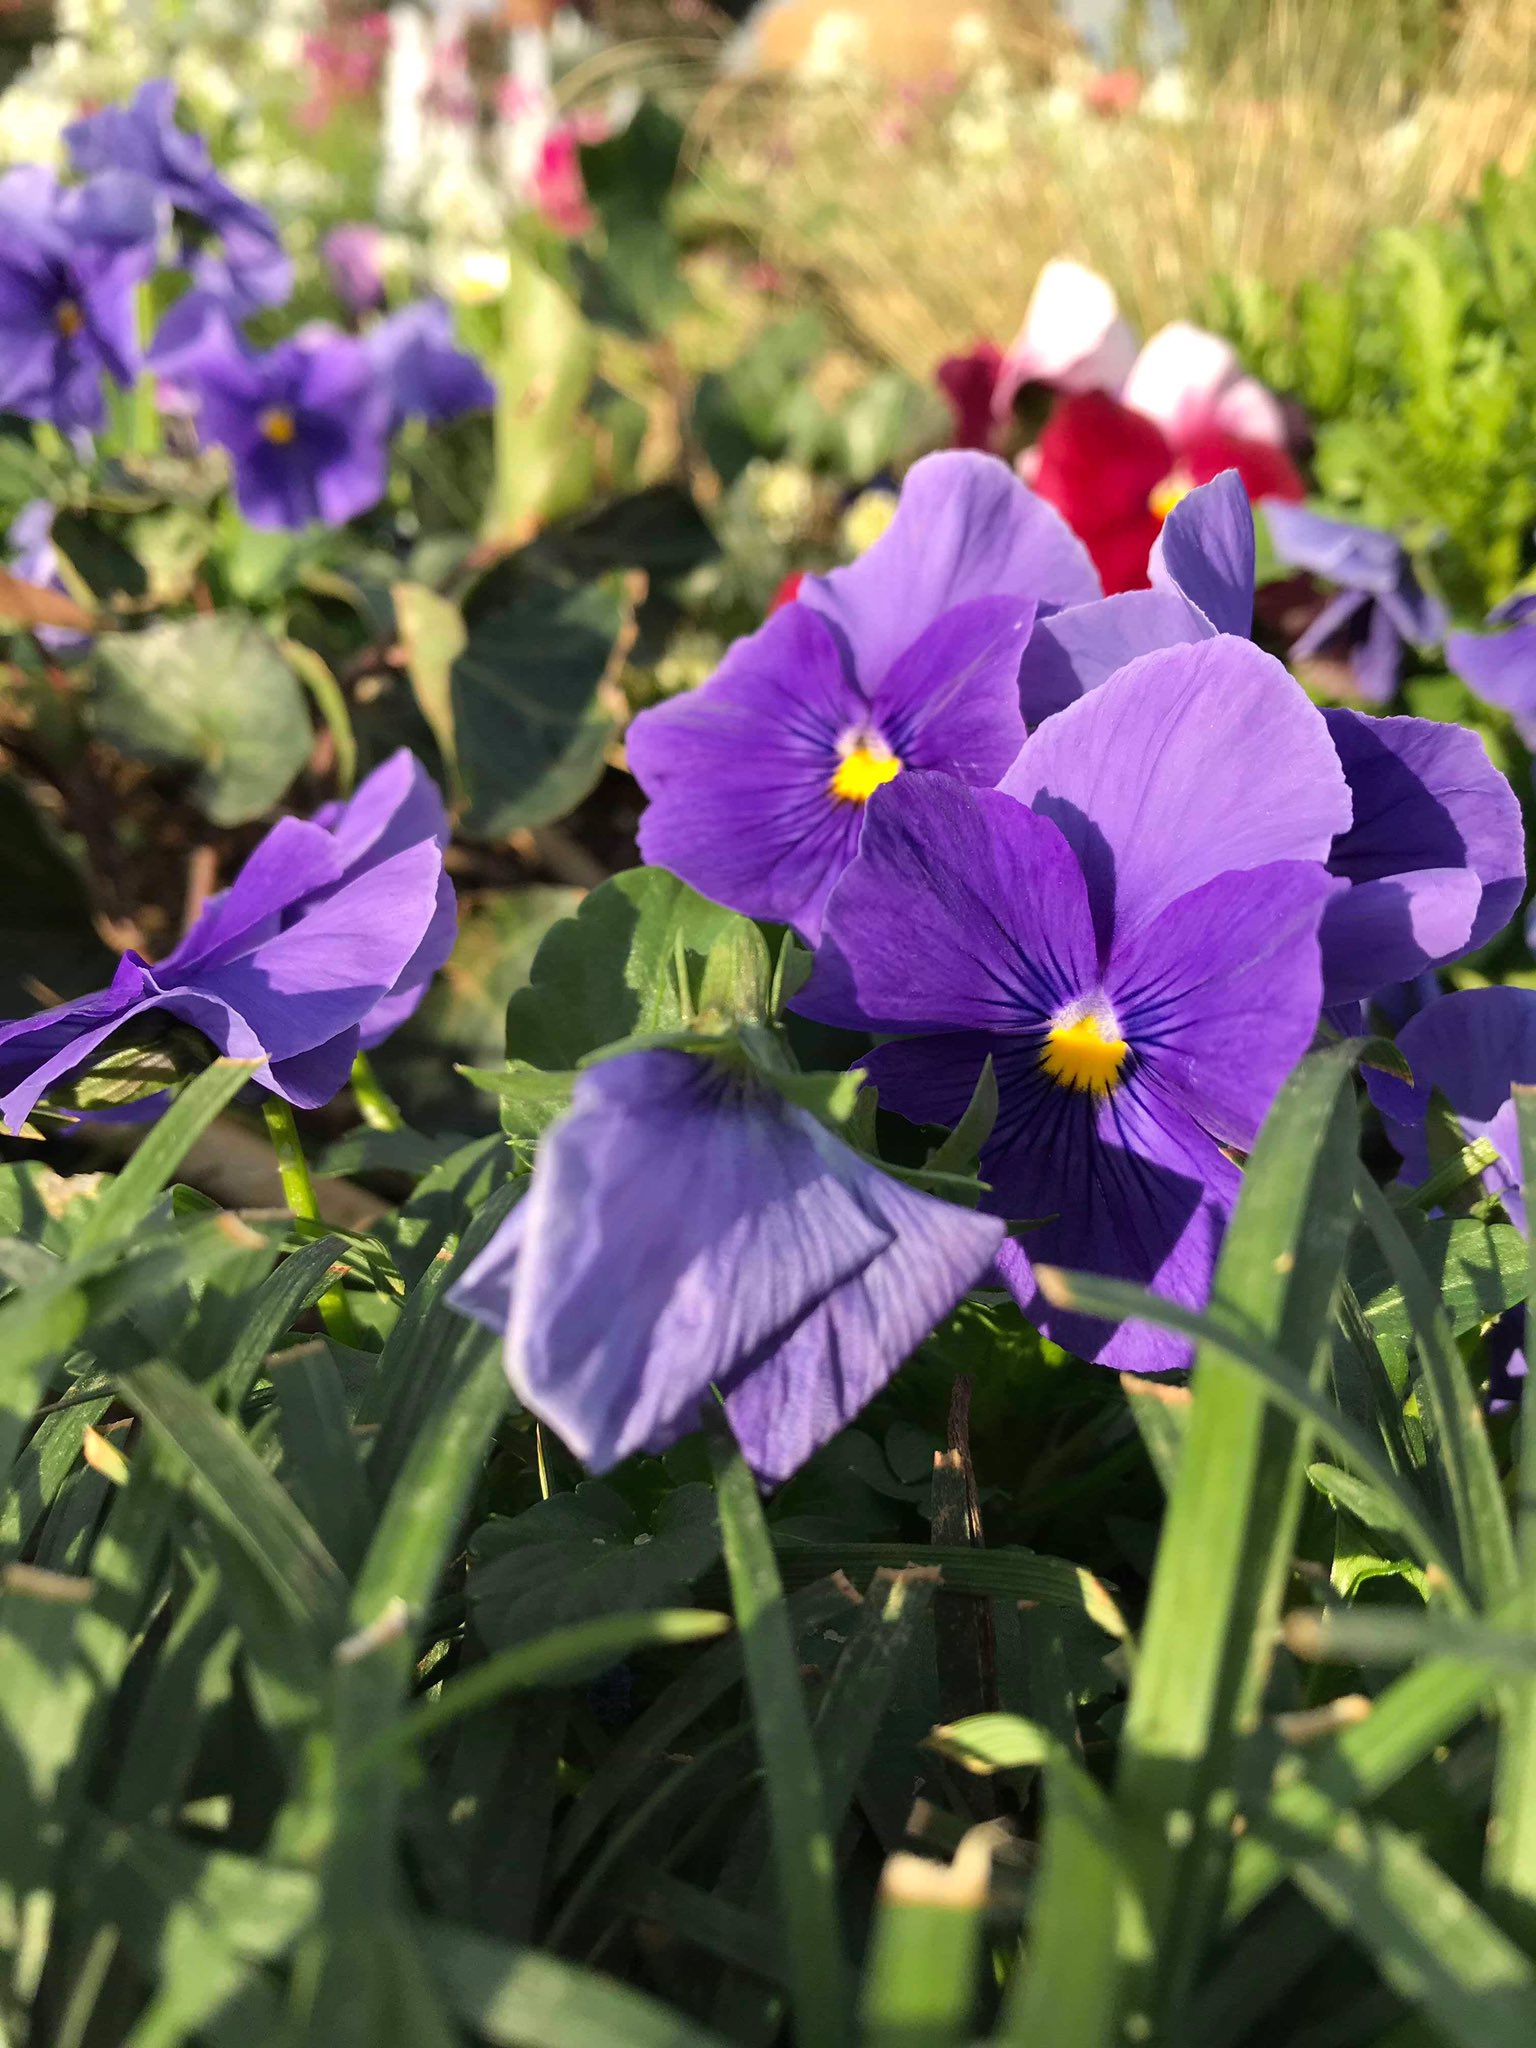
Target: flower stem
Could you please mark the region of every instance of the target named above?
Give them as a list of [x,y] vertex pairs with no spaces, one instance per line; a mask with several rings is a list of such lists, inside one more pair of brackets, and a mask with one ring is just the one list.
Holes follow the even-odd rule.
[[354,1098],[363,1121],[372,1129],[387,1132],[405,1129],[405,1120],[398,1107],[382,1086],[365,1052],[359,1051],[353,1063],[351,1081]]
[[[313,1182],[290,1105],[279,1096],[266,1095],[263,1105],[266,1127],[273,1146],[285,1199],[292,1215],[301,1222],[321,1221]],[[329,1287],[316,1303],[327,1333],[336,1341],[354,1349],[364,1348],[361,1333],[342,1285]]]

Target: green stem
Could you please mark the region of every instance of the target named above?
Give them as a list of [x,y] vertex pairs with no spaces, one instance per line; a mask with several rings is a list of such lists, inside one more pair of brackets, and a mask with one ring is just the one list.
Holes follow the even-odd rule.
[[405,1128],[405,1120],[400,1110],[381,1084],[365,1052],[359,1051],[353,1063],[351,1082],[355,1102],[364,1123],[374,1130],[385,1132],[399,1131]]
[[[321,1221],[313,1182],[290,1105],[282,1098],[269,1094],[264,1098],[263,1109],[268,1134],[272,1143],[286,1203],[295,1219],[306,1222]],[[363,1348],[361,1333],[342,1285],[327,1288],[316,1303],[327,1333],[337,1342],[354,1349]]]
[[[136,379],[131,396],[129,432],[133,451],[141,456],[159,453],[161,444],[156,375],[146,367]],[[140,350],[147,353],[155,328],[155,312],[151,285],[146,283],[139,286],[136,296],[136,318]]]

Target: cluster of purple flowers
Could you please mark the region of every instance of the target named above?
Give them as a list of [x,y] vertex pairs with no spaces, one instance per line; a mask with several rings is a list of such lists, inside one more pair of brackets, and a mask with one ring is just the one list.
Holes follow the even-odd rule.
[[[1152,588],[1103,598],[1087,555],[1055,514],[990,456],[953,452],[916,465],[888,533],[852,567],[811,579],[696,692],[642,714],[630,731],[630,763],[650,801],[640,829],[643,854],[743,915],[790,924],[816,953],[799,1011],[877,1040],[860,1064],[885,1107],[919,1125],[954,1126],[990,1062],[999,1110],[981,1149],[981,1210],[881,1200],[882,1241],[833,1234],[825,1205],[871,1170],[762,1089],[732,1085],[687,1051],[621,1054],[580,1081],[572,1112],[550,1131],[530,1195],[461,1287],[460,1306],[505,1330],[516,1388],[597,1467],[686,1430],[712,1387],[759,1474],[772,1481],[848,1420],[984,1264],[1043,1331],[1086,1358],[1138,1373],[1185,1365],[1186,1344],[1140,1323],[1109,1326],[1052,1308],[1034,1283],[1036,1261],[1132,1279],[1190,1307],[1203,1306],[1246,1154],[1285,1075],[1327,1026],[1355,1026],[1368,999],[1483,946],[1517,911],[1526,881],[1520,805],[1474,734],[1449,725],[1316,708],[1282,665],[1252,643],[1255,538],[1247,498],[1232,474],[1190,494],[1167,520],[1151,563]],[[1373,603],[1403,641],[1432,630],[1397,558],[1353,562],[1335,534],[1325,567],[1360,586],[1329,627],[1342,633]],[[612,1315],[598,1278],[631,1272],[644,1313]],[[925,1313],[898,1328],[888,1278],[904,1267],[904,1299]]]
[[[161,79],[143,86],[129,106],[103,108],[71,126],[65,135],[80,183],[65,186],[43,169],[21,168],[0,179],[0,410],[51,422],[65,431],[96,430],[105,422],[105,382],[126,388],[148,370],[164,378],[191,409],[202,441],[228,451],[241,510],[254,526],[297,529],[316,521],[342,523],[375,505],[386,490],[389,438],[413,415],[437,422],[493,404],[494,390],[476,361],[454,343],[450,310],[439,300],[420,301],[379,320],[360,337],[318,322],[264,351],[247,342],[241,324],[253,314],[287,302],[293,270],[272,220],[218,175],[204,140],[177,125],[173,84]],[[189,289],[165,312],[145,354],[140,333],[140,287],[168,265],[186,274]]]

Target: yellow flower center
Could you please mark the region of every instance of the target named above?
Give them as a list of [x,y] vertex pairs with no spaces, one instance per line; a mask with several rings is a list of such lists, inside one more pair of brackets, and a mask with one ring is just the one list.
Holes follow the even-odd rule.
[[1113,1021],[1091,1012],[1051,1025],[1040,1053],[1041,1067],[1056,1084],[1080,1092],[1106,1095],[1117,1085],[1130,1047],[1118,1034]]
[[893,780],[902,771],[902,761],[878,740],[860,739],[843,753],[829,786],[830,793],[837,799],[861,804],[867,802],[877,789]]
[[1183,465],[1178,465],[1154,486],[1148,497],[1148,507],[1158,519],[1166,519],[1171,512],[1195,487],[1194,478]]
[[263,411],[258,420],[259,430],[266,440],[275,446],[286,446],[294,441],[297,429],[294,415],[288,407],[272,406]]
[[57,306],[54,317],[56,329],[63,338],[70,339],[79,334],[84,324],[84,316],[79,305],[73,299],[64,299]]

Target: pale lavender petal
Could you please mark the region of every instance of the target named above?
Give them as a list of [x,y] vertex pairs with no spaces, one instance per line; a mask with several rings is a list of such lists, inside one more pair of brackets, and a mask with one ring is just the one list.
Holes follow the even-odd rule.
[[1192,644],[1213,637],[1215,630],[1198,607],[1172,589],[1146,589],[1118,593],[1092,603],[1063,610],[1038,619],[1022,657],[1019,681],[1021,710],[1031,730],[1139,657],[1175,645]]
[[1414,962],[1453,958],[1466,951],[1482,894],[1477,878],[1465,867],[1414,871],[1350,886],[1327,905],[1322,930],[1325,983],[1329,1008],[1372,997],[1382,988],[1411,978]]
[[1509,714],[1524,745],[1536,752],[1536,624],[1524,623],[1497,635],[1452,634],[1444,642],[1447,665],[1480,698]]
[[1134,932],[1174,901],[1220,874],[1296,859],[1322,860],[1352,817],[1348,789],[1324,719],[1281,665],[1245,640],[1222,637],[1145,656],[1034,731],[1000,787],[1056,822],[1077,854],[1087,877],[1101,949]]

